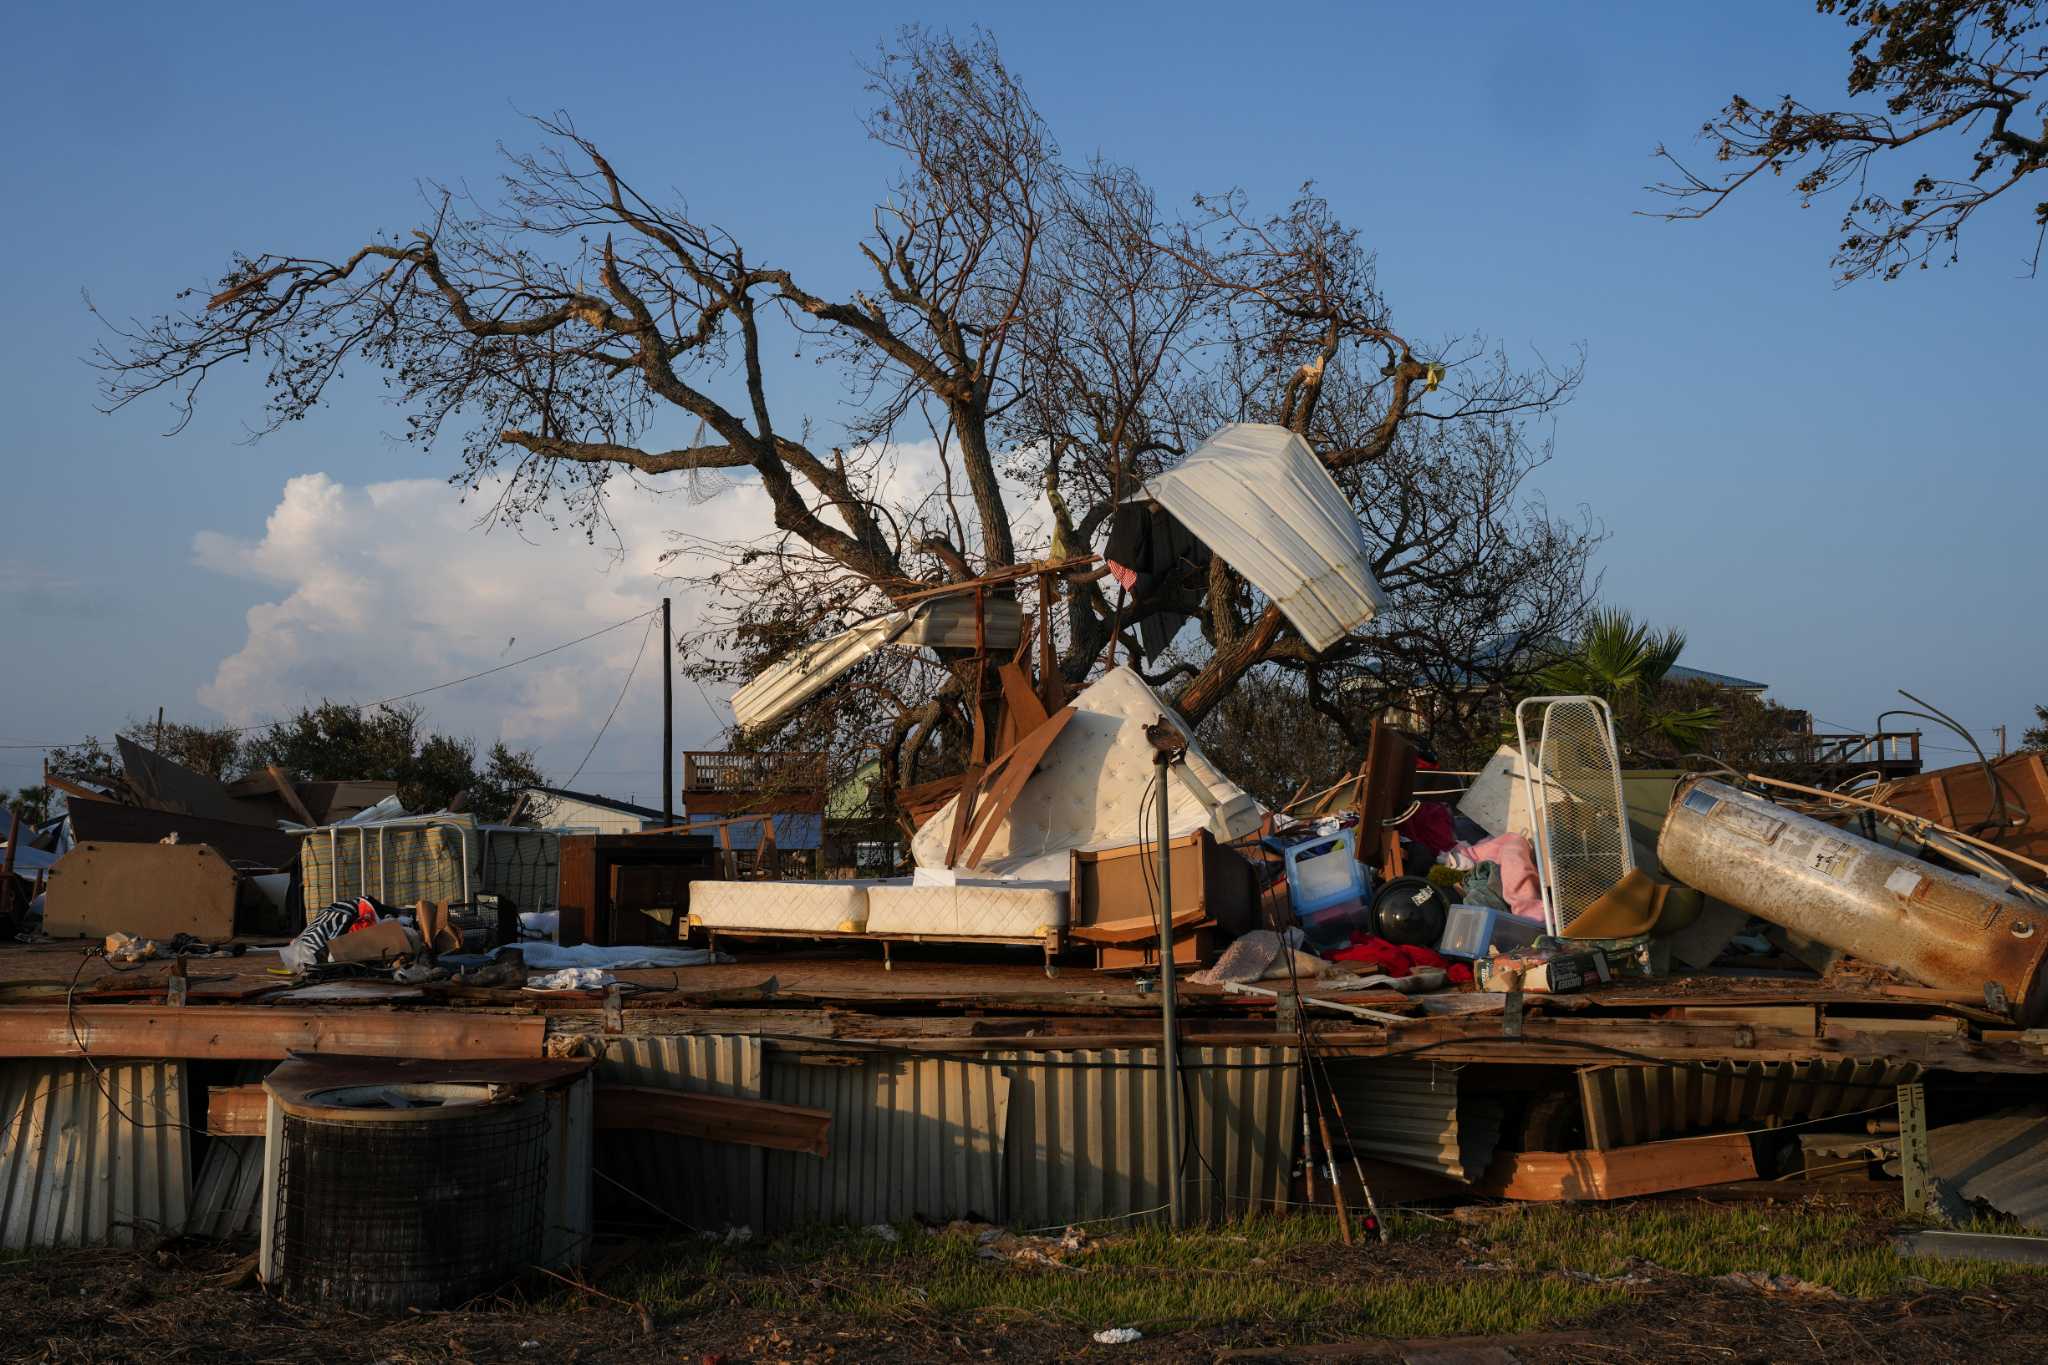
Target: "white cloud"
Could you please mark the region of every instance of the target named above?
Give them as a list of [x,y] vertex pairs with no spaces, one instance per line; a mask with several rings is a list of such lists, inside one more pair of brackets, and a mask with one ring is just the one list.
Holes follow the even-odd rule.
[[[506,663],[645,611],[667,591],[674,598],[676,634],[688,636],[703,620],[704,598],[666,581],[705,572],[712,566],[689,554],[661,563],[679,531],[708,542],[749,540],[772,531],[772,511],[757,481],[735,477],[711,500],[693,503],[682,478],[619,481],[608,505],[616,533],[593,545],[574,529],[522,532],[478,523],[499,490],[491,485],[465,499],[445,482],[423,479],[350,486],[322,473],[291,478],[257,539],[208,530],[194,537],[194,558],[205,568],[260,584],[273,595],[247,609],[247,636],[197,697],[236,724],[260,724],[322,699],[370,702]],[[617,700],[644,634],[637,623],[521,667],[421,697],[431,724],[438,730],[534,749],[552,779],[567,780]],[[616,719],[578,786],[658,803],[660,666],[657,628]],[[899,509],[915,504],[941,482],[935,446],[923,441],[895,447],[875,473],[884,503]],[[678,744],[709,743],[731,718],[723,697],[677,678]],[[1020,548],[1043,539],[1043,500],[1034,489],[1013,488]],[[971,497],[956,473],[956,493],[964,515],[971,516]]]
[[[616,534],[592,544],[577,530],[522,532],[477,523],[496,488],[463,499],[445,482],[418,479],[354,487],[314,473],[292,478],[256,540],[207,530],[194,539],[194,556],[203,567],[263,584],[280,594],[248,609],[245,643],[222,663],[197,698],[239,725],[262,722],[324,697],[361,702],[402,693],[505,663],[647,610],[666,592],[675,597],[676,632],[686,634],[701,619],[702,599],[663,581],[704,567],[686,558],[660,563],[675,530],[725,540],[752,538],[771,528],[772,516],[757,482],[736,481],[708,503],[692,504],[681,481],[645,480],[646,490],[626,485],[609,503]],[[437,729],[536,748],[550,775],[566,779],[611,709],[646,632],[638,622],[530,664],[421,698]],[[659,767],[659,630],[655,628],[620,715],[588,770],[619,777],[594,786],[646,794]],[[730,716],[679,679],[676,730],[685,743],[708,739]]]

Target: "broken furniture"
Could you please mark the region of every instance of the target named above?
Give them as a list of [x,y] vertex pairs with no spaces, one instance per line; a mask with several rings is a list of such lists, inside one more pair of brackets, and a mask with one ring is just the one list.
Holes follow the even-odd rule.
[[[1257,926],[1256,866],[1234,849],[1218,842],[1206,828],[1170,839],[1168,852],[1172,902],[1168,909],[1177,924],[1188,913],[1232,939]],[[1069,851],[1069,889],[1072,923],[1077,930],[1129,915],[1137,909],[1157,915],[1158,849],[1151,843],[1128,843],[1104,848],[1079,848]]]
[[696,885],[722,879],[724,857],[711,835],[643,833],[635,834],[561,835],[559,849],[557,942],[563,944],[635,945],[677,942],[685,935]]

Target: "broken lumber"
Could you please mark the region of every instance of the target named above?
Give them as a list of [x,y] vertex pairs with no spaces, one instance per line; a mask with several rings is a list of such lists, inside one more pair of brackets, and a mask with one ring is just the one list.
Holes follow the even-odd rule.
[[1475,1187],[1486,1193],[1520,1201],[1611,1200],[1757,1178],[1758,1172],[1749,1136],[1740,1133],[1677,1139],[1602,1150],[1585,1149],[1565,1152],[1502,1152]]
[[830,1111],[748,1099],[661,1088],[600,1084],[595,1091],[595,1126],[600,1129],[632,1129],[823,1156],[829,1155]]

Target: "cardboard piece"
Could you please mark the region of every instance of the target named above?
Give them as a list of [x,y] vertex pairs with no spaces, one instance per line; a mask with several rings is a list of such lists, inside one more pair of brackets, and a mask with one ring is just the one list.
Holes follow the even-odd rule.
[[392,918],[331,940],[327,946],[327,959],[335,963],[377,963],[418,953],[419,945],[415,938],[399,921]]
[[420,939],[426,950],[437,954],[460,952],[463,946],[462,935],[452,927],[447,900],[436,902],[420,899],[415,906],[415,916]]

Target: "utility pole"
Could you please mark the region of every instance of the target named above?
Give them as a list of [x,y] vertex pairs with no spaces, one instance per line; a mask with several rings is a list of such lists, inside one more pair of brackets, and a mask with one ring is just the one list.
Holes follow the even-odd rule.
[[2005,724],[2001,724],[1996,727],[1998,738],[1998,756],[2001,760],[2007,756],[2007,728]]
[[674,810],[676,791],[673,767],[674,755],[673,716],[673,639],[670,597],[665,596],[661,603],[662,625],[664,636],[663,665],[663,828],[671,828],[675,825]]

